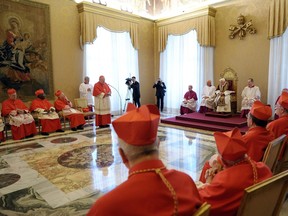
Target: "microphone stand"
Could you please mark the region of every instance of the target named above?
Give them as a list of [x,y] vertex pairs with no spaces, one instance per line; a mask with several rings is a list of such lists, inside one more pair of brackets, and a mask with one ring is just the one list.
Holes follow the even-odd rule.
[[122,100],[119,92],[116,88],[109,84],[107,85],[114,89],[117,93],[119,97],[120,101],[120,115],[124,114],[122,112]]

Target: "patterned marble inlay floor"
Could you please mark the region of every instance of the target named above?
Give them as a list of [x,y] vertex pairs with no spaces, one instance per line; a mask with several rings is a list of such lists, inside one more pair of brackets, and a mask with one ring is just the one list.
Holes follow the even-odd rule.
[[[113,128],[95,129],[91,126],[87,126],[84,131],[78,132],[67,131],[63,134],[55,133],[50,135],[49,137],[37,136],[28,140],[16,141],[8,140],[0,145],[0,215],[66,215],[73,216],[85,215],[91,206],[99,196],[111,190],[127,179],[128,170],[124,166],[118,153],[117,138]],[[176,126],[172,127],[163,124],[159,127],[158,134],[160,141],[160,157],[169,169],[177,169],[188,173],[194,180],[198,180],[199,175],[204,162],[215,153],[215,144],[212,132],[185,128]]]
[[[85,215],[90,207],[100,195],[109,191],[127,179],[128,170],[124,166],[118,153],[117,141],[117,137],[112,128],[99,129],[95,130],[90,126],[80,133],[67,131],[63,134],[52,134],[48,137],[38,136],[29,140],[14,142],[10,140],[0,144],[0,179],[1,183],[0,188],[0,215],[49,215],[53,214],[58,215]],[[187,129],[179,127],[169,127],[162,124],[159,128],[158,135],[160,139],[160,157],[166,163],[167,167],[181,170],[191,175],[193,179],[198,179],[199,173],[203,164],[211,155],[215,153],[215,146],[213,137],[211,132]]]

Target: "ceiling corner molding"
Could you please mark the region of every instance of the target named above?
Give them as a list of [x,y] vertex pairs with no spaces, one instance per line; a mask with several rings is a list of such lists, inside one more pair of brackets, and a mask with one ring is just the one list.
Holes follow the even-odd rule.
[[155,22],[159,27],[183,21],[187,20],[192,19],[203,16],[208,16],[215,17],[216,13],[216,9],[210,6],[207,6],[200,8],[191,12],[188,12],[184,14],[170,18],[156,20]]

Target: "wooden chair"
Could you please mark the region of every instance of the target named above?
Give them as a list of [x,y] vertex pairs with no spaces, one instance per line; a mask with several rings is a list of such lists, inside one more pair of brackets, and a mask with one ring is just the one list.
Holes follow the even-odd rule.
[[277,172],[281,172],[287,170],[288,170],[288,138],[286,135],[286,139],[283,143],[280,151],[281,156],[282,156],[278,162],[277,167]]
[[210,212],[210,208],[212,206],[206,202],[204,203],[203,203],[199,209],[192,215],[194,216],[208,216]]
[[272,177],[261,182],[251,186],[245,189],[244,195],[237,213],[237,216],[276,216],[280,213],[286,194],[288,186],[288,170],[273,176]]
[[83,108],[87,108],[88,106],[88,102],[86,98],[75,98],[74,100],[75,108],[82,112],[85,118],[86,117],[91,118],[89,117],[96,115],[96,113],[94,112],[88,111],[90,112],[83,112],[83,109]]
[[286,135],[283,135],[279,137],[270,142],[267,147],[264,154],[262,161],[263,162],[270,168],[272,173],[274,174],[278,171],[276,170],[279,157],[281,147],[282,147],[286,140]]

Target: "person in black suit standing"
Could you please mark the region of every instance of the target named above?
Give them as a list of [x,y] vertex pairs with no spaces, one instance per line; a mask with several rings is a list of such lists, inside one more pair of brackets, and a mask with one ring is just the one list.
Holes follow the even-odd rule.
[[140,85],[138,81],[136,81],[136,77],[134,76],[133,75],[132,80],[130,86],[133,90],[133,95],[132,93],[133,98],[133,102],[135,105],[135,106],[139,107],[141,106],[140,101]]
[[157,106],[159,110],[163,111],[164,103],[164,98],[166,90],[165,91],[166,87],[165,84],[159,77],[158,79],[153,86],[153,88],[156,88],[156,92],[155,96],[157,97]]

